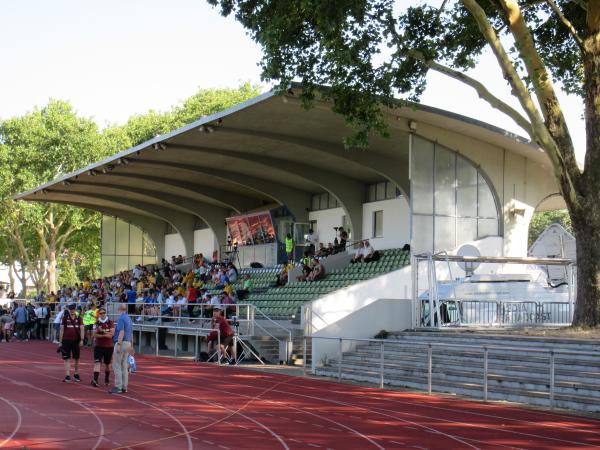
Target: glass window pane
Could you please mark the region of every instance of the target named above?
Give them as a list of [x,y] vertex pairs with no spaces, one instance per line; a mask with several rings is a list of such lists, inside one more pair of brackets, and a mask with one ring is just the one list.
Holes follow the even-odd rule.
[[101,265],[101,269],[102,277],[106,277],[111,276],[115,274],[115,257],[111,255],[103,255],[102,258]]
[[151,257],[155,257],[156,255],[156,248],[154,243],[150,236],[145,233],[143,235],[143,255],[146,256]]
[[436,146],[435,157],[435,214],[448,215],[455,216],[455,209],[455,154],[439,146]]
[[115,265],[116,273],[123,271],[129,270],[131,268],[129,264],[129,257],[127,256],[116,256],[115,259]]
[[367,201],[370,202],[374,202],[376,198],[376,185],[374,184],[372,184],[368,186],[368,196]]
[[133,268],[136,265],[143,265],[143,257],[140,255],[129,256],[129,268]]
[[435,216],[435,251],[450,250],[456,246],[455,237],[455,233],[456,219],[453,217],[445,217]]
[[382,183],[377,183],[376,188],[376,199],[377,201],[384,200],[386,193],[385,195],[386,183],[384,182],[380,182]]
[[479,174],[478,179],[479,210],[478,213],[479,217],[497,218],[497,213],[496,206],[493,195],[491,191],[484,178]]
[[430,142],[417,137],[413,137],[413,144],[411,154],[412,161],[411,164],[411,188],[413,213],[433,214],[433,153],[434,145]]
[[466,159],[459,157],[457,159],[457,216],[462,217],[477,217],[477,170]]
[[129,255],[129,223],[123,221],[119,219],[116,223],[116,255]]
[[116,218],[108,216],[102,216],[102,254],[106,254],[113,255],[115,252],[115,224]]
[[312,196],[312,210],[315,211],[319,210],[320,209],[319,204],[320,195],[316,194]]
[[477,239],[477,219],[473,218],[457,218],[457,241],[456,246],[459,246],[465,243],[471,242]]
[[142,230],[134,225],[130,225],[130,255],[143,255],[143,243]]
[[412,253],[433,252],[433,217],[429,216],[413,215],[412,220],[412,236],[411,249]]
[[327,209],[328,207],[328,200],[329,194],[327,193],[324,193],[320,194],[320,209]]
[[336,208],[337,206],[337,201],[333,195],[328,195],[328,208]]
[[478,238],[480,239],[489,236],[498,236],[498,219],[478,219]]
[[383,237],[383,211],[381,210],[379,211],[374,211],[373,214],[373,237]]
[[386,199],[392,199],[396,198],[396,187],[394,183],[388,181],[387,183],[386,181]]

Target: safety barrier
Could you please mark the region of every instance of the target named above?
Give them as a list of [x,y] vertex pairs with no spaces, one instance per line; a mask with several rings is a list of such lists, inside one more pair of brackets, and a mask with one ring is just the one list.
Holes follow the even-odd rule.
[[[434,371],[434,356],[444,359],[452,352],[460,352],[472,359],[471,366],[482,367],[479,384],[481,398],[488,402],[490,395],[490,379],[497,380],[498,364],[505,368],[522,362],[530,357],[535,363],[535,369],[529,378],[523,377],[521,384],[536,383],[534,395],[547,400],[547,405],[552,408],[556,407],[557,387],[557,374],[564,375],[564,368],[577,364],[597,367],[600,362],[600,352],[557,349],[532,346],[523,347],[513,346],[465,344],[437,342],[423,342],[377,339],[309,336],[304,339],[303,345],[305,353],[309,341],[311,341],[314,357],[319,340],[327,344],[328,354],[320,360],[321,367],[328,366],[330,374],[337,369],[336,377],[340,382],[344,376],[344,364],[350,365],[348,361],[344,362],[344,353],[354,345],[360,343],[378,347],[379,360],[376,365],[371,362],[368,369],[360,374],[360,369],[354,369],[354,373],[372,379],[377,376],[380,389],[386,384],[386,369],[394,368],[398,370],[398,354],[393,359],[390,354],[401,350],[417,355],[424,356],[424,370],[417,370],[413,367],[405,367],[414,373],[423,374],[426,378],[420,380],[420,384],[425,386],[429,395],[434,391],[434,375],[443,380],[442,374]],[[595,398],[600,395],[600,384],[597,379],[586,379]],[[495,367],[494,375],[491,375],[490,362],[492,358],[489,353],[494,353],[493,359]],[[319,372],[319,361],[314,358],[314,371]],[[469,389],[474,390],[478,388],[477,384],[469,381]],[[562,384],[577,390],[570,381]],[[304,367],[304,376],[309,371],[305,362]],[[559,372],[556,368],[559,360],[562,365]],[[547,390],[540,389],[537,385],[547,386]],[[481,366],[474,360],[478,355]],[[517,378],[513,375],[507,375],[507,379]],[[439,371],[443,371],[446,364],[442,364]],[[522,393],[523,398],[527,398],[527,393]],[[568,393],[560,396],[569,398]]]

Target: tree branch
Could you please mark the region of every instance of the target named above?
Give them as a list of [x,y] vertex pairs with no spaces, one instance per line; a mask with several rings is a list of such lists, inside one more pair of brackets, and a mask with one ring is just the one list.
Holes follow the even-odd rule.
[[[556,180],[563,180],[563,174],[567,183],[561,189],[573,206],[579,203],[576,194],[574,178],[580,173],[576,165],[577,173],[573,174],[570,170],[566,170],[566,165],[557,143],[545,124],[544,120],[537,109],[524,83],[521,79],[493,28],[488,20],[486,13],[475,0],[460,0],[473,16],[482,34],[490,46],[506,78],[512,87],[513,91],[530,120],[534,135],[530,136],[543,147],[552,163]],[[507,0],[499,0],[503,3]]]
[[461,72],[431,60],[427,60],[421,52],[414,50],[406,50],[405,55],[421,61],[429,68],[461,82],[473,88],[479,96],[494,108],[504,113],[512,119],[531,136],[533,135],[533,130],[530,122],[515,109],[495,96],[479,81]]
[[584,52],[584,47],[582,38],[579,35],[573,25],[564,15],[554,0],[546,0],[546,1],[552,9],[557,15],[560,20],[572,36],[577,44],[579,48],[582,53]]
[[585,11],[589,10],[588,9],[587,3],[583,0],[571,0],[572,3],[574,3],[579,6]]

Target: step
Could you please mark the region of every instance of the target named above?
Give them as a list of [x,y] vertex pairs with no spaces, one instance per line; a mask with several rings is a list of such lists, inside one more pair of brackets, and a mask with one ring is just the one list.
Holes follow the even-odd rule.
[[[550,406],[549,393],[532,390],[517,390],[504,387],[495,387],[488,390],[488,399],[518,402],[540,406]],[[483,387],[475,383],[432,380],[432,391],[436,392],[456,394],[476,398],[483,398]],[[579,395],[555,393],[555,406],[563,408],[587,412],[600,412],[600,403],[597,399]],[[403,387],[423,391],[427,390],[427,380],[401,376],[385,376],[384,385]],[[342,378],[380,385],[380,375],[363,370],[349,371],[342,372]],[[338,374],[337,367],[321,367],[316,369],[316,375],[337,378]]]

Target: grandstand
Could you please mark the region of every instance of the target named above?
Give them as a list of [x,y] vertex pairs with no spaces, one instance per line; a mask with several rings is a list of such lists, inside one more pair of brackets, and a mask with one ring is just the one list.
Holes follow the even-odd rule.
[[[563,207],[547,156],[535,145],[516,135],[475,120],[422,105],[385,110],[391,138],[372,136],[369,150],[344,149],[342,142],[349,131],[343,119],[331,112],[331,104],[318,101],[313,110],[302,110],[298,96],[303,87],[296,85],[282,95],[270,92],[228,110],[209,116],[19,195],[15,199],[69,204],[102,212],[102,275],[108,277],[139,264],[150,266],[176,255],[202,255],[235,263],[241,271],[233,290],[241,290],[243,275],[251,275],[252,291],[244,301],[254,306],[256,326],[248,341],[271,362],[310,359],[312,372],[342,374],[331,362],[341,361],[358,346],[332,338],[371,338],[381,330],[396,331],[418,328],[440,329],[465,324],[466,304],[453,293],[446,298],[441,279],[453,282],[452,288],[464,287],[477,264],[487,265],[495,283],[510,271],[501,259],[517,260],[527,256],[527,229],[534,211]],[[296,263],[303,257],[309,228],[325,247],[349,240],[337,254],[322,259],[326,276],[314,282],[297,282],[293,274],[284,286],[274,285],[289,256]],[[526,288],[518,306],[510,310],[498,298],[481,310],[497,312],[495,325],[506,318],[545,317],[543,305],[533,304]],[[350,244],[368,239],[380,256],[376,262],[349,264],[356,250]],[[570,290],[574,280],[569,260],[558,260],[566,277],[562,309],[571,315],[574,298]],[[152,324],[143,323],[138,343],[158,348]],[[524,275],[510,280],[522,287],[524,279],[534,279],[530,262],[523,260]],[[178,347],[177,332],[169,334],[168,345]],[[198,351],[186,340],[186,352]],[[211,294],[219,295],[222,290],[209,286]],[[475,291],[484,284],[467,284]]]
[[[380,260],[372,263],[350,265],[342,269],[335,270],[330,274],[326,275],[325,279],[313,282],[307,282],[291,283],[283,287],[271,287],[261,292],[250,295],[248,301],[253,304],[265,314],[275,319],[289,319],[298,314],[302,305],[331,292],[345,288],[355,283],[382,275],[410,264],[410,252],[399,249],[389,249],[384,252]],[[277,270],[267,270],[266,280],[273,280]],[[259,281],[263,287],[265,283],[263,274],[259,272]],[[257,272],[252,271],[253,276]]]

